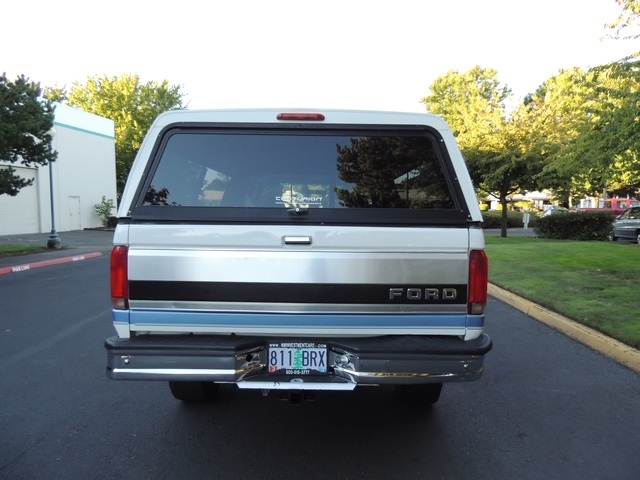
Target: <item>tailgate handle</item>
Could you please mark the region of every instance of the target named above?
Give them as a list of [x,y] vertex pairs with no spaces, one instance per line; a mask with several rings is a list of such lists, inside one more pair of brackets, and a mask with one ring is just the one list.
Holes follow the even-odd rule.
[[289,245],[311,245],[313,239],[309,236],[284,236],[283,239],[284,240],[284,244]]

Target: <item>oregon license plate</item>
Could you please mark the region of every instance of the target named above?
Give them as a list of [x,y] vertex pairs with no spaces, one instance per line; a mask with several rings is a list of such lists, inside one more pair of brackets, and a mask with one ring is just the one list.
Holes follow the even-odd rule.
[[327,373],[327,348],[326,344],[319,344],[311,342],[280,342],[280,343],[269,343],[268,370],[271,373],[289,375],[315,375]]

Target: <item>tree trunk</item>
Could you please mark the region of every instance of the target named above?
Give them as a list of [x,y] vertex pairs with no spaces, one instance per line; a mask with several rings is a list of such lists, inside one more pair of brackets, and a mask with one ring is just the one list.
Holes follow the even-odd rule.
[[503,196],[501,196],[500,201],[501,207],[502,205],[501,227],[501,237],[506,239],[507,235],[507,198]]

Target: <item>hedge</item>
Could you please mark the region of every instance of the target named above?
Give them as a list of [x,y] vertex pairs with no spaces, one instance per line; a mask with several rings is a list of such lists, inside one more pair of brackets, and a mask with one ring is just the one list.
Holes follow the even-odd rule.
[[592,240],[607,240],[612,228],[612,224],[615,218],[613,214],[609,212],[579,212],[573,213],[556,214],[539,218],[533,228],[535,234],[539,237],[550,239],[577,240],[585,241]]

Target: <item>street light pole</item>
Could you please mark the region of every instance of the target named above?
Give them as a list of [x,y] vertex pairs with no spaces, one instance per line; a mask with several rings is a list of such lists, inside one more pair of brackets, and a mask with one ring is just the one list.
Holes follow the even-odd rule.
[[[49,238],[47,242],[47,248],[52,249],[61,249],[61,241],[56,231],[55,224],[54,198],[53,181],[53,172],[52,163],[53,162],[49,161],[49,172],[50,194],[51,220],[51,230]],[[52,127],[49,133],[51,134],[52,140],[56,133],[55,131],[55,127]]]

